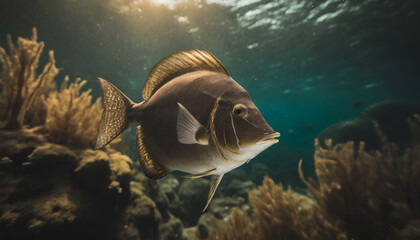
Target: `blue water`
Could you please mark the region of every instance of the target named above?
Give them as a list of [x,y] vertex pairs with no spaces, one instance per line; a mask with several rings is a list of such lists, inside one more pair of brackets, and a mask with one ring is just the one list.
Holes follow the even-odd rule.
[[[135,101],[141,101],[141,89],[149,70],[161,58],[175,51],[197,48],[212,52],[225,66],[233,78],[247,90],[269,124],[281,133],[280,142],[255,158],[244,169],[250,169],[255,161],[271,166],[267,174],[287,184],[297,184],[297,162],[302,158],[306,174],[313,175],[313,142],[318,133],[328,126],[337,122],[357,117],[366,106],[386,100],[396,100],[420,104],[419,92],[420,88],[420,2],[413,0],[402,1],[392,0],[381,1],[377,0],[354,1],[334,0],[317,1],[299,0],[262,1],[254,0],[216,1],[127,1],[107,0],[77,1],[43,1],[3,0],[0,4],[0,46],[6,46],[6,35],[30,37],[32,27],[38,28],[39,39],[46,42],[46,50],[54,49],[58,67],[62,69],[56,81],[61,82],[65,74],[72,78],[81,77],[88,80],[87,88],[92,88],[94,97],[100,97],[100,89],[96,77],[100,76],[113,83]],[[134,133],[127,133],[131,138],[130,142],[134,145]],[[44,53],[43,62],[48,58]]]

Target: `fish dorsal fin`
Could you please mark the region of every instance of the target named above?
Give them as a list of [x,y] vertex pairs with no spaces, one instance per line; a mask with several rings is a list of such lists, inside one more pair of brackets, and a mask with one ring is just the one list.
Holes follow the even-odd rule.
[[204,208],[202,212],[204,212],[206,210],[210,203],[212,199],[219,184],[220,183],[223,176],[223,174],[219,175],[213,175],[211,179],[210,189],[207,202],[205,207]]
[[146,101],[162,86],[176,77],[186,73],[202,70],[206,70],[210,71],[223,73],[229,75],[227,71],[220,61],[211,53],[206,51],[192,49],[194,50],[189,50],[176,52],[164,58],[154,65],[149,74],[143,87],[142,94],[145,101]]
[[146,176],[153,179],[159,179],[165,176],[170,173],[170,170],[169,170],[157,162],[153,157],[149,150],[149,149],[145,140],[141,126],[140,124],[137,128],[137,152],[141,167]]

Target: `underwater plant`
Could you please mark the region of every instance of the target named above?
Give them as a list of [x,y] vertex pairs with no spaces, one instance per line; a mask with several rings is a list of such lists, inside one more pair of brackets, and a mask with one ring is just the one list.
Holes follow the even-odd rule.
[[[353,142],[333,145],[331,141],[326,141],[327,148],[321,148],[319,142],[315,141],[316,150],[314,155],[316,172],[318,184],[306,181],[303,177],[302,171],[300,171],[301,178],[309,189],[326,216],[339,227],[347,232],[349,238],[360,239],[418,239],[420,235],[420,145],[418,141],[411,147],[402,152],[395,144],[390,142],[381,130],[377,122],[373,122],[382,144],[381,151],[365,152],[364,143],[360,143],[356,152]],[[413,119],[409,119],[410,126],[414,140],[418,138],[420,119],[417,115]]]
[[43,71],[40,75],[36,76],[36,72],[38,65],[40,56],[44,47],[44,42],[38,42],[36,28],[34,28],[31,40],[19,37],[17,47],[12,42],[10,34],[7,39],[9,48],[9,54],[7,54],[4,48],[0,47],[0,61],[2,65],[2,72],[0,80],[1,90],[0,96],[3,109],[0,109],[2,115],[0,121],[5,121],[3,128],[8,129],[18,129],[23,127],[25,119],[25,114],[29,111],[38,111],[42,112],[42,106],[40,102],[41,97],[46,95],[56,85],[53,81],[59,70],[55,67],[54,51],[49,51],[49,63],[46,64]]
[[223,227],[216,223],[216,231],[208,238],[213,240],[256,239],[305,239],[309,240],[326,239],[347,239],[340,236],[344,236],[336,226],[323,217],[321,210],[311,198],[296,193],[289,187],[286,191],[281,184],[276,185],[272,179],[266,176],[256,195],[249,193],[249,199],[251,206],[251,212],[246,209],[233,208],[226,227]]
[[86,80],[81,81],[78,77],[73,84],[68,85],[69,80],[68,76],[66,76],[60,91],[53,92],[45,101],[47,109],[45,128],[48,134],[48,138],[53,142],[65,145],[69,145],[75,147],[93,147],[95,143],[97,135],[97,127],[99,123],[102,111],[101,98],[98,98],[93,104],[92,102],[91,89],[83,92],[80,91],[82,87],[86,84]]
[[76,79],[74,83],[68,85],[69,79],[66,75],[60,91],[58,91],[54,79],[59,71],[55,66],[54,51],[49,51],[49,61],[40,75],[36,76],[36,72],[41,54],[44,47],[44,42],[38,42],[37,28],[33,28],[32,39],[26,39],[19,36],[17,46],[13,45],[10,35],[8,36],[9,54],[6,53],[5,49],[0,47],[0,59],[2,66],[2,74],[0,80],[0,116],[1,128],[8,130],[14,130],[24,128],[31,128],[35,131],[46,134],[48,139],[52,142],[80,148],[92,148],[96,139],[98,126],[102,110],[100,97],[93,104],[89,89],[81,93],[81,89],[87,80]]
[[412,147],[401,151],[394,143],[389,142],[375,121],[374,125],[382,143],[382,150],[366,151],[362,141],[357,149],[352,142],[333,145],[332,140],[326,141],[326,148],[322,147],[318,140],[314,140],[316,149],[314,156],[317,181],[305,179],[299,164],[299,172],[301,179],[307,186],[311,194],[306,201],[293,197],[293,192],[290,188],[286,191],[267,177],[259,188],[259,194],[255,196],[249,193],[251,212],[242,211],[237,208],[231,212],[230,219],[225,228],[217,226],[217,231],[212,234],[210,239],[334,239],[355,239],[360,240],[387,239],[420,239],[420,143],[419,139],[420,127],[420,117],[416,114],[413,119],[409,119],[410,128],[414,139]]

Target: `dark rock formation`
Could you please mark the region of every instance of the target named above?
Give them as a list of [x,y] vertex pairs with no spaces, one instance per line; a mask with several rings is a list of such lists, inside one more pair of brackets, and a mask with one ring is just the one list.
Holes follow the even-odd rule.
[[334,144],[339,143],[344,143],[348,141],[353,141],[358,142],[362,141],[366,142],[365,149],[379,149],[381,145],[380,141],[373,126],[372,121],[378,122],[380,128],[390,140],[390,141],[395,143],[402,149],[411,146],[411,136],[407,120],[415,114],[420,114],[420,106],[401,102],[386,101],[367,107],[358,118],[337,123],[328,127],[321,132],[318,136],[321,144],[324,144],[324,139],[332,139]]
[[65,239],[123,239],[138,240],[143,239],[175,240],[182,238],[182,222],[168,212],[168,200],[166,196],[160,189],[156,181],[146,180],[141,177],[141,182],[132,181],[133,168],[131,159],[110,148],[106,148],[104,151],[87,149],[72,150],[64,146],[50,143],[43,138],[27,130],[13,132],[5,131],[0,131],[0,239]]
[[209,181],[200,177],[199,179],[193,179],[184,181],[181,185],[179,190],[180,208],[180,218],[184,221],[185,226],[189,226],[196,225],[198,220],[202,213],[202,211],[206,203],[208,195],[209,187]]

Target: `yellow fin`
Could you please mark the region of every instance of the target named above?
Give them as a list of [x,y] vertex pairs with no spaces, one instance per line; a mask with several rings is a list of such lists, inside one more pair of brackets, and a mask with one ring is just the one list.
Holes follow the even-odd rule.
[[205,207],[204,208],[202,212],[204,212],[206,210],[210,203],[220,182],[223,176],[223,174],[221,175],[216,175],[212,176],[211,181],[210,189],[207,202]]
[[197,174],[185,175],[181,177],[188,178],[198,178],[209,175],[215,172],[216,170],[216,168],[209,170],[205,172]]
[[194,50],[189,50],[176,52],[164,58],[154,65],[149,74],[143,87],[142,94],[145,101],[146,101],[162,86],[174,78],[183,74],[201,70],[205,70],[222,73],[229,75],[226,69],[214,55],[206,51],[192,49]]
[[159,179],[165,176],[170,173],[170,170],[169,170],[163,166],[153,159],[153,157],[148,148],[142,131],[141,125],[140,124],[137,128],[137,152],[141,167],[146,176],[153,179]]

